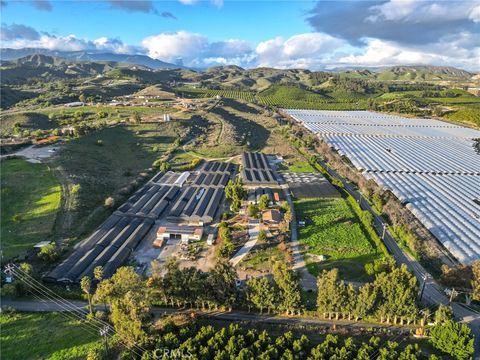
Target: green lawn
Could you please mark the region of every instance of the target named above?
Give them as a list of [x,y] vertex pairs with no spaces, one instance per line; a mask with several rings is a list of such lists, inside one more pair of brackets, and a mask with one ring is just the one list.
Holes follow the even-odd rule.
[[361,281],[366,279],[364,264],[372,261],[380,256],[373,242],[363,228],[359,220],[343,198],[332,199],[322,198],[310,198],[295,200],[295,211],[298,220],[307,220],[307,226],[299,228],[299,239],[301,244],[305,246],[307,254],[326,255],[326,260],[318,263],[313,256],[307,256],[307,264],[309,271],[316,276],[321,270],[335,267],[339,269],[341,277],[345,279]]
[[43,164],[33,164],[21,159],[1,160],[1,215],[1,247],[4,259],[9,259],[32,247],[36,243],[44,239],[50,235],[61,200],[61,186],[47,166]]
[[305,172],[316,172],[317,170],[312,167],[307,161],[298,161],[292,164],[293,165],[288,166],[287,171],[290,172],[300,172],[298,173]]
[[99,339],[99,335],[92,329],[83,325],[77,320],[68,320],[65,316],[58,313],[18,313],[11,315],[0,314],[0,323],[2,330],[0,335],[1,343],[1,359],[16,360],[45,359],[57,360],[78,359],[84,359],[88,353],[89,349],[101,346]]
[[242,260],[239,266],[252,269],[258,271],[270,271],[272,263],[278,261],[285,261],[285,254],[277,246],[277,244],[268,244],[267,247],[259,249],[255,248]]

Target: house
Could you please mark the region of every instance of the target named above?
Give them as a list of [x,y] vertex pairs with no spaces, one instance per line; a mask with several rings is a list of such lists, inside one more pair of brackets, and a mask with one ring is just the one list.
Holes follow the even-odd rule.
[[157,232],[157,241],[181,240],[182,243],[188,243],[192,241],[198,241],[202,239],[203,233],[203,227],[185,226],[179,226],[169,225],[167,226],[160,226]]
[[283,222],[284,218],[283,214],[280,211],[276,210],[267,210],[262,213],[262,219],[265,224],[272,225],[277,225]]

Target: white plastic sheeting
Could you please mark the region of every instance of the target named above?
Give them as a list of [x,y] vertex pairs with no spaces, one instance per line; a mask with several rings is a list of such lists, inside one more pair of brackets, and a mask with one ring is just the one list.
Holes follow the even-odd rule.
[[480,137],[480,131],[429,119],[411,119],[363,111],[332,111],[286,110],[295,120],[323,138],[345,156],[360,170],[364,172],[365,177],[374,179],[381,186],[392,191],[449,251],[462,263],[469,263],[480,258],[480,187],[480,155],[475,152],[472,139]]

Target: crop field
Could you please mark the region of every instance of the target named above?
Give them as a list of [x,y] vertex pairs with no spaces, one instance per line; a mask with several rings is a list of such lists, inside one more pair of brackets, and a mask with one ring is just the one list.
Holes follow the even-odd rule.
[[[307,267],[312,274],[317,275],[324,269],[338,267],[342,278],[350,280],[365,280],[364,265],[380,256],[374,244],[362,227],[359,220],[343,198],[307,198],[295,200],[294,205],[297,219],[306,221],[307,225],[298,229],[300,243],[306,248],[307,260]],[[326,255],[326,260],[319,262],[315,262],[315,255]]]
[[313,109],[338,110],[343,110],[366,109],[367,105],[365,98],[356,94],[345,91],[337,90],[323,94],[313,92],[293,86],[280,86],[274,85],[258,93],[251,91],[225,90],[216,90],[192,88],[177,88],[176,91],[184,96],[191,97],[200,97],[209,98],[219,95],[228,99],[233,99],[242,100],[267,106],[286,108]]
[[97,333],[84,326],[77,320],[69,320],[58,313],[16,313],[11,315],[3,314],[0,315],[0,325],[2,329],[0,336],[2,347],[2,358],[12,360],[17,359],[28,360],[39,359],[62,360],[84,359],[91,348],[101,348],[101,342]]
[[217,90],[207,89],[185,88],[177,88],[176,91],[179,94],[188,97],[198,97],[209,98],[217,96],[221,96],[225,98],[236,99],[252,102],[254,101],[255,93],[250,91],[228,90]]
[[8,259],[18,255],[26,250],[31,249],[33,245],[49,236],[53,227],[57,213],[60,207],[61,195],[61,188],[57,180],[47,166],[43,164],[33,164],[21,159],[1,160],[1,181],[2,185],[1,192],[1,246],[4,258]]

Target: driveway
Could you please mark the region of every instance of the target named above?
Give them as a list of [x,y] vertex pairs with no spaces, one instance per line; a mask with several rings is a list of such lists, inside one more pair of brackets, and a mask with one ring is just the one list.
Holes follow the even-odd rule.
[[249,239],[244,245],[230,260],[231,266],[236,266],[251,250],[255,245],[258,240],[258,236],[260,225],[260,220],[254,220],[250,219],[249,222],[248,235],[249,233]]

